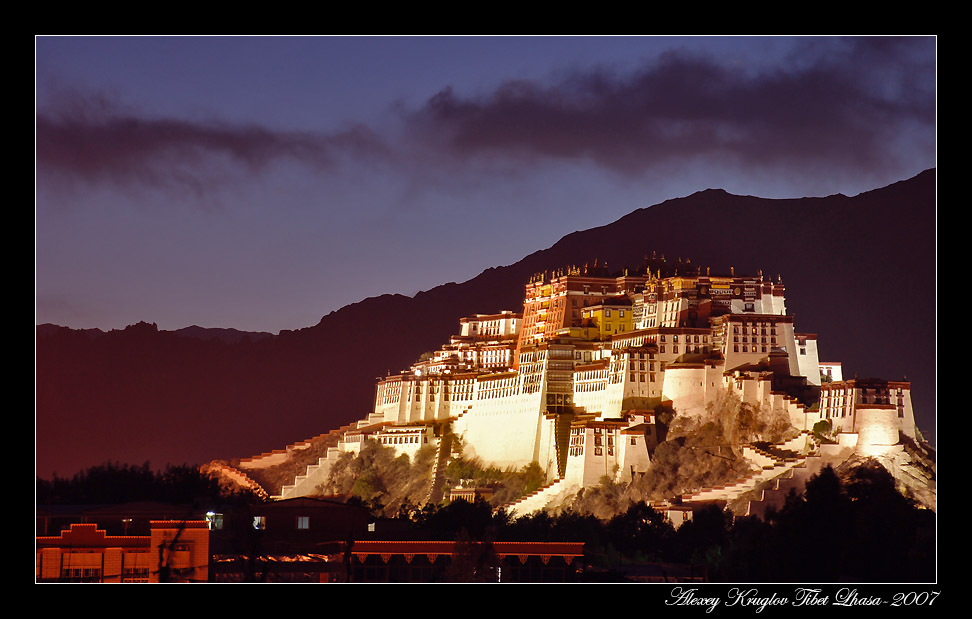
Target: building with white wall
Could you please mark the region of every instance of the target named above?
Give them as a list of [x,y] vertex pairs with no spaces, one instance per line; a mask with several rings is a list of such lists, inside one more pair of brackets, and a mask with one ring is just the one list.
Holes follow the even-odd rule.
[[819,370],[822,383],[823,382],[827,382],[842,381],[842,364],[839,362],[819,362]]
[[714,275],[686,262],[669,269],[657,260],[641,275],[608,276],[601,271],[574,267],[561,272],[537,275],[526,285],[523,313],[476,314],[461,319],[458,336],[402,373],[379,379],[372,424],[346,436],[343,447],[350,452],[369,437],[410,456],[448,431],[460,439],[466,455],[503,468],[538,463],[550,479],[568,479],[582,486],[597,483],[606,474],[620,481],[647,470],[657,432],[653,410],[659,406],[671,407],[679,415],[702,416],[730,393],[751,405],[785,414],[796,429],[809,430],[818,419],[831,419],[837,432],[859,432],[867,440],[890,441],[885,407],[893,407],[897,427],[908,436],[915,436],[908,383],[855,381],[843,382],[840,363],[818,361],[817,334],[795,331],[794,318],[786,314],[784,285],[758,276]]
[[860,433],[859,432],[886,434],[888,428],[878,431],[874,430],[876,425],[888,425],[885,420],[894,419],[895,432],[900,432],[912,439],[916,438],[916,425],[910,397],[910,382],[866,378],[843,381],[824,382],[821,387],[819,419],[831,421],[832,432]]

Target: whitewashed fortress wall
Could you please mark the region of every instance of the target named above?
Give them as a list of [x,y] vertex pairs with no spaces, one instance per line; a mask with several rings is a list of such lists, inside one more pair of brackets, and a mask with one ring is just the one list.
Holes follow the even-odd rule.
[[[439,350],[425,356],[408,371],[378,381],[372,425],[347,439],[344,449],[353,450],[366,435],[411,455],[449,429],[461,439],[467,456],[480,458],[485,464],[518,468],[536,460],[551,478],[563,475],[581,485],[596,484],[605,474],[621,481],[650,467],[649,446],[657,437],[652,410],[659,405],[672,406],[678,415],[701,415],[731,392],[747,404],[786,414],[797,429],[810,429],[817,420],[830,419],[836,432],[859,433],[863,442],[883,443],[895,438],[891,426],[911,437],[916,436],[908,383],[866,380],[842,382],[840,363],[819,363],[816,334],[794,332],[793,316],[787,316],[783,284],[753,276],[711,276],[688,264],[675,265],[689,274],[663,276],[664,260],[655,260],[640,276],[597,276],[575,267],[559,274],[536,276],[526,287],[523,313],[477,314],[460,320],[460,332]],[[820,388],[819,409],[809,413],[804,402]]]

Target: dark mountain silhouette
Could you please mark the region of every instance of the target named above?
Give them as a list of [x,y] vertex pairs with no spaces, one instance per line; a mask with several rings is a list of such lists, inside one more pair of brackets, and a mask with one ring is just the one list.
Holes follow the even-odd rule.
[[369,298],[327,314],[316,326],[275,335],[191,328],[167,333],[146,322],[107,332],[41,325],[36,330],[36,391],[37,473],[67,475],[107,460],[161,465],[243,457],[283,447],[363,417],[372,406],[375,377],[409,366],[419,355],[446,342],[464,315],[522,308],[523,287],[532,273],[598,261],[612,271],[640,268],[647,254],[712,267],[712,273],[763,273],[786,284],[788,313],[796,315],[796,330],[817,334],[821,361],[842,361],[845,378],[870,376],[911,380],[918,425],[935,437],[936,173],[931,169],[911,179],[858,195],[778,200],[734,195],[711,189],[635,211],[611,224],[567,235],[550,248],[536,252],[511,265],[488,269],[468,282],[445,284],[409,297],[395,294]]
[[272,333],[264,332],[246,332],[235,329],[227,328],[206,328],[194,325],[173,331],[178,335],[185,337],[189,337],[206,340],[211,339],[216,339],[228,343],[239,343],[245,339],[252,341],[257,341],[273,337]]

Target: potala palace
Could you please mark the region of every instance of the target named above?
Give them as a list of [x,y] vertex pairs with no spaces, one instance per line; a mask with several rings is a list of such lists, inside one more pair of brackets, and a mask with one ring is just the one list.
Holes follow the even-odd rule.
[[[585,265],[536,275],[526,284],[523,310],[461,318],[458,333],[437,351],[427,353],[404,372],[379,378],[372,414],[342,431],[338,445],[279,494],[279,499],[311,494],[326,479],[329,465],[343,452],[356,452],[366,440],[375,440],[411,457],[424,445],[436,446],[440,468],[459,440],[464,455],[504,468],[538,462],[551,482],[543,491],[511,508],[522,514],[542,507],[556,496],[599,483],[603,475],[624,482],[651,468],[651,453],[659,441],[656,411],[673,409],[677,416],[700,416],[730,393],[744,403],[788,417],[794,438],[784,447],[801,457],[783,459],[751,447],[745,454],[753,463],[754,474],[738,483],[737,492],[753,489],[757,482],[785,478],[813,457],[839,454],[838,462],[853,455],[892,457],[906,449],[902,442],[919,442],[908,382],[873,379],[843,380],[840,363],[819,361],[816,334],[798,331],[787,313],[783,281],[757,274],[715,273],[691,264],[650,257],[638,274],[609,274],[604,265]],[[833,442],[821,446],[811,433],[815,423],[829,420]],[[693,498],[732,498],[733,487],[700,490]],[[244,462],[241,469],[261,467],[282,454],[269,454]],[[447,490],[437,478],[428,499],[439,500]]]

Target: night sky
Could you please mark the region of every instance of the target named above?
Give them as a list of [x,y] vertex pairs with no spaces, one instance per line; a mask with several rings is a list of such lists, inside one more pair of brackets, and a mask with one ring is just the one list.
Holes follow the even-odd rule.
[[902,180],[936,165],[936,38],[671,38],[667,37],[473,38],[406,37],[162,38],[41,37],[36,39],[36,322],[114,330],[144,319],[168,330],[194,325],[272,332],[311,326],[331,310],[382,293],[412,294],[449,281],[465,281],[490,266],[510,264],[573,231],[606,224],[637,208],[712,187],[739,194],[779,198],[858,193]]

